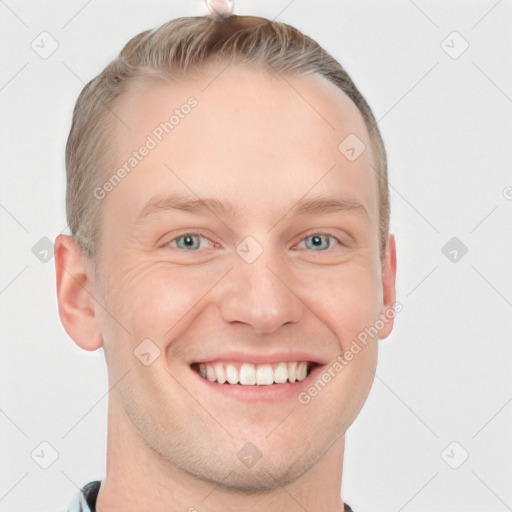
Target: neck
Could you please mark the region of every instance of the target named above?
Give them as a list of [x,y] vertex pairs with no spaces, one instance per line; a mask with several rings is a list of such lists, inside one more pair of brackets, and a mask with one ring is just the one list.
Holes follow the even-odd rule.
[[172,464],[145,443],[115,399],[111,394],[108,411],[107,461],[106,475],[102,482],[96,504],[97,512],[113,512],[150,510],[154,512],[170,512],[186,510],[190,512],[222,512],[229,510],[248,512],[264,510],[268,512],[302,512],[306,510],[323,510],[327,512],[343,512],[344,504],[340,496],[345,436],[339,437],[313,467],[292,483],[259,493],[247,493],[211,482],[204,481]]

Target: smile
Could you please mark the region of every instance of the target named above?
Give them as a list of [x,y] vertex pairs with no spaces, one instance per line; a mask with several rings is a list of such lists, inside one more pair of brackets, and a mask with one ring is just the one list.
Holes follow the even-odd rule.
[[291,362],[281,362],[270,364],[257,364],[234,362],[192,363],[191,368],[198,373],[206,380],[220,384],[228,385],[251,386],[267,386],[299,382],[307,378],[316,363],[304,361],[293,361]]

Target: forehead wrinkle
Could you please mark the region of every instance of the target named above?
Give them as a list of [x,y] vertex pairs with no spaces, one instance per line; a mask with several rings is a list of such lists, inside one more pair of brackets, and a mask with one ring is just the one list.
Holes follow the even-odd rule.
[[[148,201],[141,211],[135,222],[138,223],[149,217],[164,211],[182,211],[192,213],[203,213],[212,212],[216,215],[222,215],[231,219],[235,219],[239,217],[232,204],[212,197],[198,198],[194,198],[179,194],[173,194],[165,196],[155,196]],[[369,212],[364,204],[350,198],[333,198],[320,196],[309,199],[301,199],[286,209],[287,215],[296,216],[300,216],[320,214],[325,214],[335,212],[352,212],[359,215],[369,220]]]

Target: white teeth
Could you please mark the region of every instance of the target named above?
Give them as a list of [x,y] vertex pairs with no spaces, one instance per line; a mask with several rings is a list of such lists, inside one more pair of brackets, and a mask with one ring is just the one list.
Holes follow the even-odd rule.
[[215,371],[213,367],[209,365],[206,365],[206,378],[210,381],[216,381],[216,376]]
[[217,382],[221,384],[225,383],[227,379],[226,380],[226,375],[223,364],[218,363],[214,365],[216,378]]
[[240,368],[239,376],[239,380],[240,384],[245,385],[256,385],[256,371],[254,366],[250,364],[242,364]]
[[276,384],[292,383],[303,380],[307,377],[308,371],[308,362],[282,362],[275,365],[267,364],[255,365],[248,363],[244,363],[240,365],[230,364],[216,363],[212,365],[205,363],[199,363],[199,372],[202,377],[212,382],[235,384],[247,386],[252,386],[256,385],[261,386]]
[[289,382],[294,383],[296,380],[296,371],[297,363],[295,362],[293,362],[288,364],[288,378]]
[[262,365],[257,368],[256,375],[256,381],[257,385],[273,385],[274,381],[272,366],[270,365]]
[[296,377],[297,381],[300,381],[306,378],[307,374],[307,363],[305,362],[300,362],[297,366],[296,373]]
[[226,375],[227,381],[231,384],[238,384],[239,379],[238,375],[238,371],[235,366],[227,364],[226,369]]
[[277,383],[286,383],[286,382],[288,378],[287,364],[283,362],[278,365],[274,371],[274,381]]

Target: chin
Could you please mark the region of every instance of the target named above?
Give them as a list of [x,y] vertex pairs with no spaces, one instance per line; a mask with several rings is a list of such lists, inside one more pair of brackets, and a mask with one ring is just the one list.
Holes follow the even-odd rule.
[[263,494],[294,482],[310,469],[314,462],[305,465],[295,464],[291,467],[278,467],[267,464],[261,458],[253,468],[230,470],[226,468],[229,476],[225,477],[225,472],[221,475],[195,475],[199,478],[209,483],[213,482],[224,491],[234,494],[253,495]]

